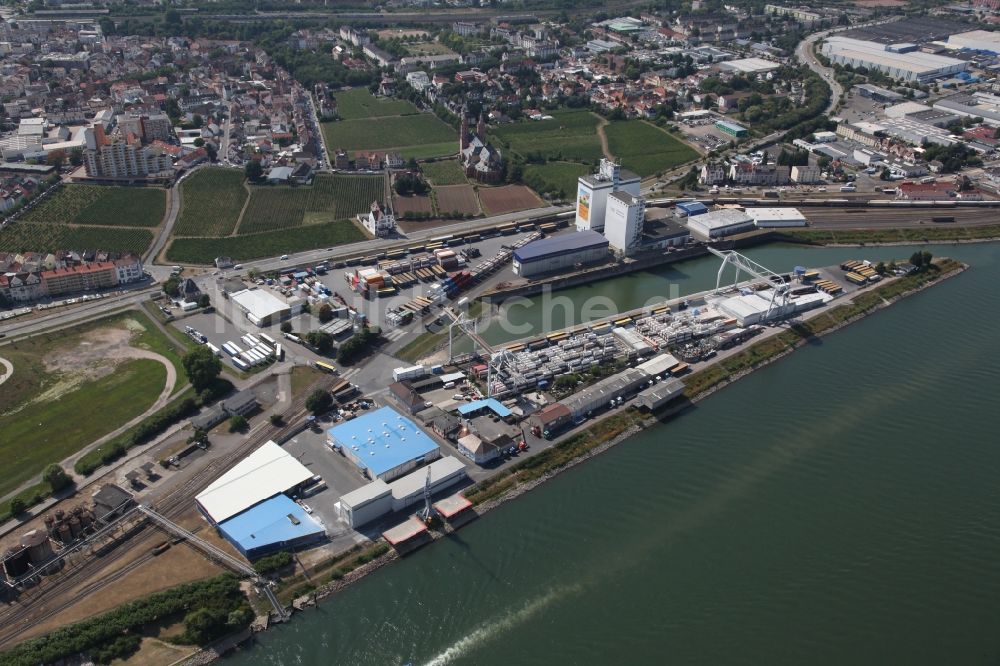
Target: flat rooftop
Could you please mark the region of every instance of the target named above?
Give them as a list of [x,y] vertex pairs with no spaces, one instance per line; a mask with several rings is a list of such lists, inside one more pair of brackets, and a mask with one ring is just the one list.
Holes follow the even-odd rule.
[[322,526],[299,505],[285,495],[277,495],[219,524],[219,529],[229,538],[240,545],[244,552],[274,544],[286,543],[307,536],[318,535],[325,532]]
[[437,513],[447,520],[472,507],[472,503],[460,494],[456,494],[435,502],[432,506]]
[[410,540],[427,532],[428,528],[424,523],[412,515],[407,521],[397,526],[383,532],[383,536],[390,545],[395,546]]
[[248,312],[261,319],[265,319],[290,308],[289,304],[265,290],[259,289],[246,289],[230,295],[231,300]]
[[438,450],[438,445],[412,421],[390,407],[383,407],[331,428],[327,431],[329,436],[338,446],[350,449],[358,461],[359,466],[370,471],[373,477],[377,477],[407,462],[424,456]]
[[586,230],[576,232],[566,233],[551,237],[532,241],[513,251],[513,258],[522,263],[542,259],[549,256],[568,253],[593,248],[608,247],[609,243],[605,236],[595,230]]

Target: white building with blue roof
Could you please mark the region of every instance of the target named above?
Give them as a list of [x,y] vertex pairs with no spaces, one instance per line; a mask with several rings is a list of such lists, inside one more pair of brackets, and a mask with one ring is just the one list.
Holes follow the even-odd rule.
[[439,446],[412,421],[390,407],[384,407],[328,429],[327,434],[328,444],[353,462],[365,477],[389,482],[426,463],[438,459],[441,455]]

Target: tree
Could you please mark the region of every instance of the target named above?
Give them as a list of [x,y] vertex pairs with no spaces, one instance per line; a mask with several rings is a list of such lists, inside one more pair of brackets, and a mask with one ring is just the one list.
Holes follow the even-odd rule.
[[923,268],[923,252],[917,251],[911,255],[910,259],[910,263],[918,269]]
[[281,414],[274,413],[270,415],[269,420],[272,426],[279,427],[283,422],[283,418]]
[[932,262],[933,256],[931,252],[925,250],[925,251],[921,252],[922,262],[924,268],[932,268]]
[[263,177],[263,168],[259,161],[251,159],[245,166],[245,174],[248,180],[255,183],[260,182]]
[[20,497],[14,497],[9,504],[9,509],[12,516],[17,516],[25,512],[27,508],[27,505],[24,499]]
[[242,416],[237,414],[232,417],[229,422],[229,432],[235,432],[244,430],[248,426],[248,422],[246,418]]
[[164,282],[162,289],[164,293],[171,297],[177,297],[180,293],[180,278],[177,276],[172,276]]
[[282,333],[290,334],[293,330],[292,324],[286,321],[280,325],[280,329]]
[[309,332],[306,336],[306,341],[319,353],[324,355],[330,352],[333,348],[333,338],[327,331],[315,330]]
[[328,303],[324,303],[319,309],[317,315],[320,323],[327,323],[333,319],[334,315],[332,306]]
[[53,492],[57,492],[67,487],[72,484],[72,479],[60,465],[53,463],[45,468],[42,478],[48,484]]
[[226,631],[226,622],[229,614],[213,608],[201,607],[187,614],[184,619],[185,628],[184,637],[193,643],[201,645],[209,642]]
[[316,389],[307,399],[305,405],[314,415],[319,415],[323,414],[329,410],[333,403],[333,399],[329,392],[323,389]]
[[75,167],[80,167],[83,163],[83,152],[81,148],[77,147],[72,149],[69,154],[69,160],[71,165]]
[[66,151],[62,150],[52,150],[46,157],[46,163],[57,168],[61,168],[66,161],[67,157]]
[[200,390],[210,386],[218,376],[222,369],[221,362],[207,346],[200,346],[183,356],[183,365],[189,380],[196,390]]
[[208,307],[211,303],[209,294],[204,293],[199,296],[198,301],[198,305],[203,308]]
[[194,142],[194,146],[199,148],[204,146],[205,144],[205,140],[201,137],[197,137]]

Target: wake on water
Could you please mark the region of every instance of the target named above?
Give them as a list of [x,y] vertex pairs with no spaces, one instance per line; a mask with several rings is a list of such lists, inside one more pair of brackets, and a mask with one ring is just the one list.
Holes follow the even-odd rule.
[[528,602],[519,609],[511,611],[500,617],[483,623],[466,636],[460,639],[427,662],[424,666],[444,666],[499,637],[500,635],[513,629],[559,599],[582,591],[582,585],[577,584],[554,588],[543,595]]

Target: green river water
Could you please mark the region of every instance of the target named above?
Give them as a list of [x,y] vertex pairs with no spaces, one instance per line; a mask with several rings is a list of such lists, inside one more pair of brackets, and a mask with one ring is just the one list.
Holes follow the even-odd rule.
[[[811,345],[729,387],[667,424],[659,425],[476,521],[458,532],[368,577],[331,600],[260,636],[257,646],[226,660],[227,665],[567,664],[1000,664],[1000,408],[998,404],[1000,244],[930,247],[971,264],[972,269]],[[714,286],[715,261],[702,260],[561,293],[578,300],[596,294],[616,297],[622,310],[640,305],[670,282],[680,282],[683,294]],[[911,248],[827,249],[765,247],[747,253],[779,271],[800,263],[817,268],[847,258],[909,257]],[[538,310],[523,308],[521,321],[540,322]]]

